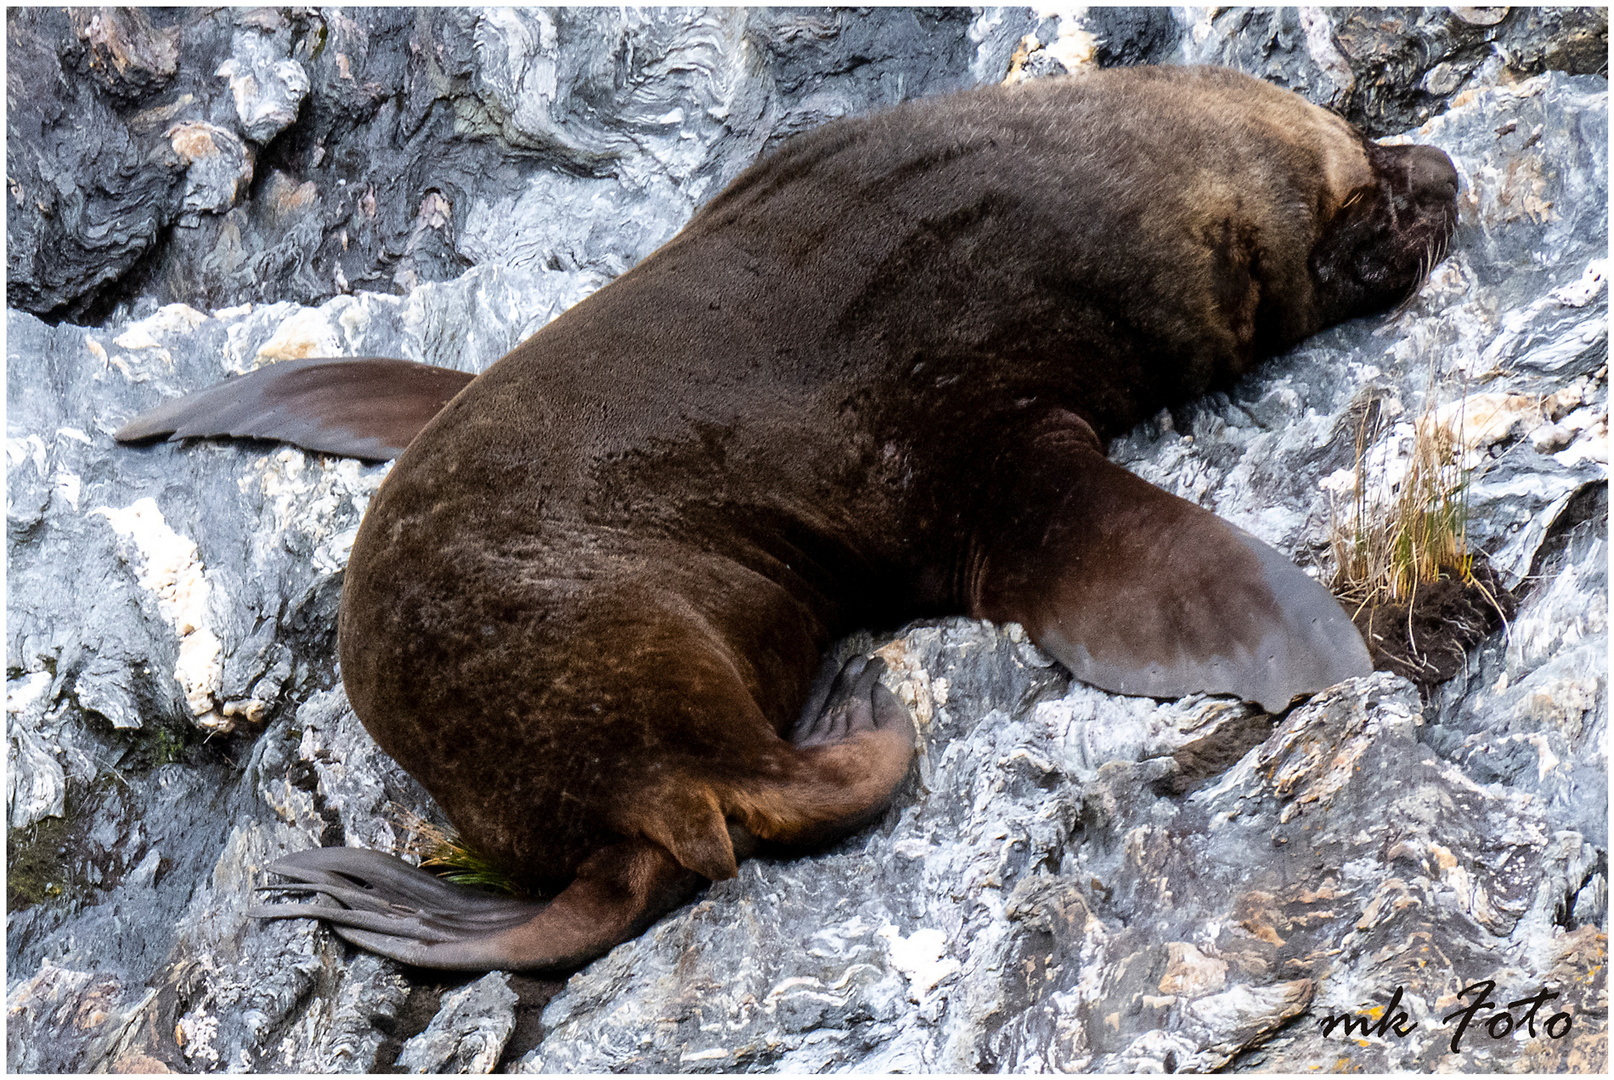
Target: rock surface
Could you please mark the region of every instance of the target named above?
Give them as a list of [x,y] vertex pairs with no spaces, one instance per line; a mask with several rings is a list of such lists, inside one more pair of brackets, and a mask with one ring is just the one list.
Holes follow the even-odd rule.
[[[1026,9],[826,11],[8,10],[11,211],[8,241],[8,1067],[14,1071],[735,1070],[1600,1070],[1606,1067],[1607,729],[1607,14],[1593,9],[1106,9],[1044,19]],[[310,922],[248,922],[249,891],[278,854],[323,842],[408,851],[418,819],[442,821],[421,789],[370,743],[341,696],[332,647],[341,573],[360,515],[386,469],[264,446],[115,447],[109,434],[138,410],[266,360],[331,353],[398,355],[476,371],[654,248],[730,177],[783,136],[838,115],[979,82],[1041,77],[1084,63],[1227,62],[1332,104],[1372,133],[1441,146],[1462,173],[1461,224],[1448,258],[1400,312],[1328,330],[1233,388],[1146,423],[1111,449],[1117,459],[1326,573],[1330,519],[1357,473],[1352,434],[1368,408],[1385,421],[1360,470],[1369,482],[1398,476],[1418,420],[1451,425],[1465,452],[1470,538],[1521,598],[1511,625],[1474,649],[1466,671],[1428,698],[1387,673],[1341,685],[1275,719],[1223,698],[1157,703],[1076,685],[1015,628],[952,620],[858,635],[838,649],[879,648],[922,730],[919,764],[882,823],[813,858],[758,861],[560,985],[514,976],[445,980],[351,950]],[[1494,1039],[1497,1013],[1547,987],[1558,994],[1515,1031]],[[1489,979],[1489,1000],[1454,1047],[1455,1015]],[[1344,1027],[1344,1014],[1397,1021],[1370,1033]]]
[[497,1062],[515,1024],[514,1008],[519,996],[509,988],[509,976],[502,972],[492,972],[445,997],[427,1029],[404,1044],[395,1064],[402,1071],[426,1074],[457,1073],[490,1073]]

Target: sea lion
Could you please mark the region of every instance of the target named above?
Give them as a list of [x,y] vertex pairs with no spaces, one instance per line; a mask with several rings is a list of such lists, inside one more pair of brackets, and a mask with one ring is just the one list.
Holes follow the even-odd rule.
[[[1329,593],[1260,541],[1105,460],[1105,442],[1166,406],[1222,385],[1327,324],[1401,301],[1441,255],[1455,222],[1456,170],[1438,149],[1377,145],[1299,96],[1225,69],[1135,68],[983,89],[834,123],[793,139],[737,178],[664,247],[470,380],[412,438],[371,503],[352,549],[339,618],[340,669],[352,707],[379,744],[427,788],[465,839],[551,902],[529,903],[468,894],[380,853],[333,848],[288,856],[271,869],[347,906],[288,904],[255,909],[256,915],[324,917],[348,940],[406,962],[434,968],[558,968],[585,961],[636,933],[705,880],[728,878],[753,842],[819,843],[879,815],[909,766],[914,732],[871,661],[848,664],[834,687],[810,686],[827,642],[854,627],[950,613],[1017,622],[1081,679],[1127,694],[1233,692],[1277,712],[1295,696],[1371,670],[1359,635]],[[310,392],[320,361],[241,379],[231,404],[168,405],[160,422],[131,424],[130,436],[218,431],[291,440],[319,428],[324,445],[405,439],[393,406],[373,433],[347,393]],[[347,388],[362,384],[366,361],[343,361]],[[451,373],[418,380],[440,395]]]

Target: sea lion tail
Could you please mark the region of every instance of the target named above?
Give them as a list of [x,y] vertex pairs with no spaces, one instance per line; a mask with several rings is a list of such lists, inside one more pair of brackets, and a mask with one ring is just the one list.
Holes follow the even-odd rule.
[[575,967],[628,940],[692,895],[702,878],[680,866],[663,848],[646,840],[627,840],[597,851],[579,867],[576,878],[550,902],[535,902],[495,896],[449,883],[385,853],[346,847],[311,849],[282,858],[268,868],[295,883],[264,887],[273,892],[309,892],[332,899],[340,906],[315,902],[259,905],[249,908],[248,916],[267,919],[307,917],[325,920],[339,937],[362,948],[414,966],[442,970],[554,970]]
[[192,437],[239,437],[282,441],[305,449],[370,460],[395,458],[414,437],[474,376],[464,372],[392,358],[308,358],[275,363],[166,403],[129,421],[113,436],[118,442],[137,443],[165,436],[171,441]]

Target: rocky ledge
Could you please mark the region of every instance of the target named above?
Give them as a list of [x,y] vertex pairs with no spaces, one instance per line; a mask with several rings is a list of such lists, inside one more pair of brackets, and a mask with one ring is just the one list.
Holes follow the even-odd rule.
[[[1025,9],[826,11],[8,10],[11,214],[8,241],[8,1067],[15,1071],[1449,1070],[1602,1072],[1606,1067],[1607,731],[1607,21],[1601,9],[1109,9],[1045,18]],[[655,247],[725,181],[784,135],[841,114],[985,81],[1051,76],[1084,63],[1224,62],[1299,90],[1381,137],[1400,135],[1447,150],[1462,175],[1461,222],[1448,257],[1401,310],[1322,333],[1232,389],[1146,423],[1111,449],[1131,469],[1248,529],[1323,575],[1342,490],[1402,471],[1419,423],[1447,425],[1465,471],[1468,538],[1519,601],[1511,621],[1470,651],[1457,677],[1425,691],[1388,672],[1340,685],[1275,718],[1223,698],[1151,702],[1076,685],[1016,629],[958,620],[867,630],[838,649],[879,649],[922,731],[918,764],[882,823],[813,858],[757,861],[562,983],[507,974],[449,980],[353,951],[312,923],[245,920],[249,892],[278,854],[323,842],[407,851],[436,808],[357,726],[334,671],[334,611],[348,545],[385,468],[258,445],[115,447],[109,434],[140,409],[270,359],[318,354],[397,355],[475,371]],[[1370,410],[1376,435],[1359,461],[1353,439]]]

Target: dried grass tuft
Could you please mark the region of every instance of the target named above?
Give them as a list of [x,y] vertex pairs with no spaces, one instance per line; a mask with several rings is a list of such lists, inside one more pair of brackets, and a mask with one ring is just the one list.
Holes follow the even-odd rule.
[[1469,476],[1461,466],[1462,424],[1456,431],[1438,421],[1433,405],[1414,424],[1413,448],[1408,470],[1398,485],[1372,484],[1367,480],[1367,452],[1378,434],[1378,409],[1365,409],[1357,427],[1354,450],[1356,477],[1345,521],[1336,515],[1330,527],[1330,543],[1337,568],[1331,589],[1343,600],[1360,610],[1392,603],[1413,605],[1421,588],[1451,577],[1476,590],[1500,613],[1503,607],[1474,573],[1474,559],[1467,542]]

